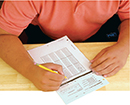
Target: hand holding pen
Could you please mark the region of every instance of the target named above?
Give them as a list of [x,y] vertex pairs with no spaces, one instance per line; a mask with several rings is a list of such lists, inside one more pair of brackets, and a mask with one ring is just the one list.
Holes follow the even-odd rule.
[[[44,66],[37,63],[34,63],[34,65],[36,65],[43,69],[53,73],[59,74],[57,71],[53,70],[50,69]],[[59,73],[63,75],[63,72]],[[66,77],[65,75],[65,79],[69,79]]]
[[33,71],[29,74],[31,74],[31,79],[30,79],[37,88],[43,91],[54,91],[58,90],[62,82],[65,78],[65,77],[62,70],[62,66],[60,65],[59,65],[52,63],[45,63],[40,66],[42,66],[46,68],[50,68],[49,69],[57,71],[58,74],[54,73],[51,72],[40,67],[39,67],[38,63],[36,66],[36,62],[32,69],[31,71]]

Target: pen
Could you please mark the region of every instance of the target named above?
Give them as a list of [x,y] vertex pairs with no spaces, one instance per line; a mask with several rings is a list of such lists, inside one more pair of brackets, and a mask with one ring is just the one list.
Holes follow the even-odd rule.
[[[59,73],[48,68],[44,66],[37,63],[35,63],[33,64],[39,66],[39,67],[44,69],[53,73],[59,74]],[[64,77],[67,79],[68,79],[66,76]]]

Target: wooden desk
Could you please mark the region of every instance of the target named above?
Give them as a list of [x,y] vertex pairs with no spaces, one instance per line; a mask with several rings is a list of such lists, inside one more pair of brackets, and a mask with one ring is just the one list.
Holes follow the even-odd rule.
[[[38,90],[31,82],[16,71],[13,69],[8,65],[1,59],[0,60],[0,90]],[[126,91],[130,90],[130,54],[127,61],[127,62],[123,68],[115,75],[111,77],[106,78],[109,82],[109,84],[103,87],[96,91]],[[103,42],[99,43],[75,43],[75,44],[86,57],[90,60],[100,51],[104,48],[110,46],[114,44],[116,42]],[[38,44],[36,45],[24,45],[24,47],[28,50],[39,46],[43,44]]]

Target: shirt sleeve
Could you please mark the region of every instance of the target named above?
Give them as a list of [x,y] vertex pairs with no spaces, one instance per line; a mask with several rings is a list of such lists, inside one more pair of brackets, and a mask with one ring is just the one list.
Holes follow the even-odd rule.
[[12,34],[16,35],[20,35],[20,34],[31,22],[35,17],[37,14],[37,9],[36,11],[34,4],[33,6],[33,2],[29,1],[4,1],[2,7],[0,11],[0,28],[1,28],[6,31]]
[[128,0],[122,0],[120,3],[120,5],[117,13],[121,21],[125,20],[126,19],[130,19],[130,1]]

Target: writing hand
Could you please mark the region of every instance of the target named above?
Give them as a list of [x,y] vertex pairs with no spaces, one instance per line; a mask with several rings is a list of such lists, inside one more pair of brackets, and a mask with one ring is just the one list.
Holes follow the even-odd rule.
[[57,71],[59,74],[53,73],[43,69],[35,65],[31,74],[31,79],[30,79],[34,84],[37,88],[43,91],[53,91],[58,90],[61,84],[64,79],[63,70],[62,72],[62,67],[63,66],[52,63],[44,63],[46,64],[41,64],[44,66],[50,69]]

